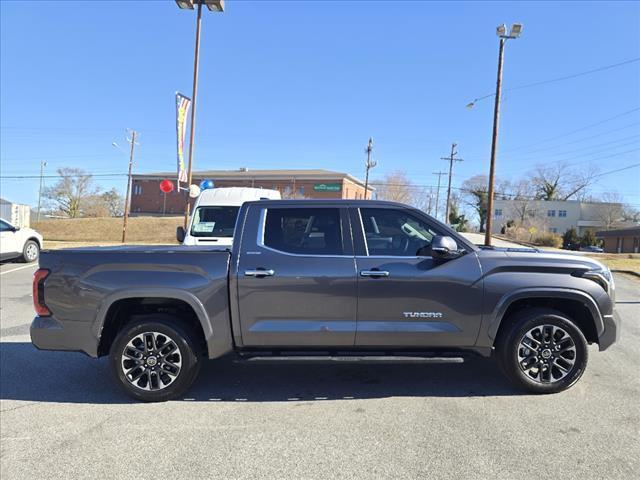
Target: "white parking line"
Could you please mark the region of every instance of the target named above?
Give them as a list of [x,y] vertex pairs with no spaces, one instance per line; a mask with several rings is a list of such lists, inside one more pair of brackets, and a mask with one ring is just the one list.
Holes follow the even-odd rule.
[[28,264],[30,265],[27,265],[19,267],[13,269],[0,272],[0,275],[2,275],[13,272],[28,268],[37,267],[37,265],[32,264]]

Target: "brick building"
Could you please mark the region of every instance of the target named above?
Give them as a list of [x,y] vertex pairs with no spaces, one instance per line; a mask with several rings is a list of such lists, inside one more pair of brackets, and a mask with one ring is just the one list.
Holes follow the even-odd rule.
[[[251,170],[243,168],[238,170],[202,171],[193,172],[193,183],[198,184],[205,179],[213,180],[215,187],[253,187],[279,190],[285,198],[336,199],[360,199],[365,198],[364,182],[346,173],[320,169],[308,170]],[[165,196],[159,188],[159,183],[164,179],[175,181],[176,172],[162,172],[158,173],[132,175],[131,215],[179,214],[183,212],[187,195],[185,191],[178,192],[175,190]],[[369,187],[368,198],[371,198],[373,188]]]
[[626,228],[604,231],[600,231],[595,234],[597,238],[603,239],[603,248],[606,253],[640,253],[640,226]]

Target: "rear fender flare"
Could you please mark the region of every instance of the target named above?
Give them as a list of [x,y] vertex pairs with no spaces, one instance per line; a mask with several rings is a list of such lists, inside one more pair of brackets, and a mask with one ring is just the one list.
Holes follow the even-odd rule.
[[201,301],[194,295],[186,291],[173,289],[160,289],[156,288],[150,289],[141,288],[139,289],[129,289],[117,291],[111,294],[104,299],[99,308],[91,331],[100,342],[101,336],[107,313],[112,305],[117,301],[132,298],[162,298],[179,300],[183,301],[192,307],[202,327],[207,345],[209,345],[209,341],[213,335],[213,328],[209,317]]

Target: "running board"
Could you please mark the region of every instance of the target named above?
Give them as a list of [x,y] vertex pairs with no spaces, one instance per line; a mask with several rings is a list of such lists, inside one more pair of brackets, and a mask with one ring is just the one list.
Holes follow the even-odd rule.
[[373,356],[369,355],[361,356],[351,355],[339,356],[307,355],[284,355],[268,356],[251,356],[240,361],[249,362],[273,362],[277,363],[284,362],[347,362],[370,363],[379,363],[383,362],[394,363],[420,363],[433,364],[464,363],[464,357],[427,357],[413,356],[387,355]]

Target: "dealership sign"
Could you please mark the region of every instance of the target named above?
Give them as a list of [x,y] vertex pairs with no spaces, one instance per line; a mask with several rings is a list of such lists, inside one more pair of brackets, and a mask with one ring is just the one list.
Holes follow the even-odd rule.
[[316,191],[335,192],[337,192],[341,191],[342,185],[341,183],[324,183],[320,184],[314,184],[313,188],[315,192]]

